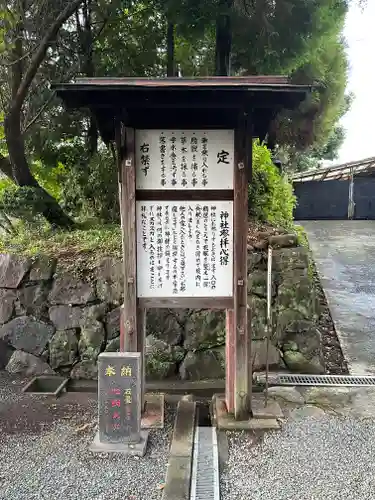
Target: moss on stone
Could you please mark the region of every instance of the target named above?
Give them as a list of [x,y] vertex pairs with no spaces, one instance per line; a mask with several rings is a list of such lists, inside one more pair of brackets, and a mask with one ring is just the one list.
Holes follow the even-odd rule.
[[288,368],[292,371],[300,373],[311,374],[320,374],[324,373],[324,369],[318,360],[314,359],[308,360],[301,352],[297,351],[284,351],[284,361]]

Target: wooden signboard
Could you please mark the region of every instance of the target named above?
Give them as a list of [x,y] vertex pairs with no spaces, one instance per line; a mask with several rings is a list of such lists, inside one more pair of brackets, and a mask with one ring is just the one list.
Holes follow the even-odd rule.
[[248,418],[251,413],[251,341],[248,329],[247,282],[248,188],[251,179],[252,139],[258,136],[261,140],[272,135],[272,121],[280,109],[295,109],[313,89],[309,85],[292,85],[288,78],[273,76],[250,77],[213,77],[194,79],[175,78],[147,79],[140,78],[80,79],[75,83],[58,84],[53,87],[70,108],[90,108],[106,142],[115,139],[118,162],[123,252],[124,300],[119,351],[144,353],[145,335],[145,309],[152,308],[225,309],[227,318],[226,345],[226,403],[228,411],[237,419]]
[[237,130],[136,130],[120,126],[117,145],[120,156],[120,187],[124,256],[124,273],[125,285],[123,350],[144,353],[145,309],[159,307],[225,309],[228,317],[227,326],[226,394],[228,410],[239,419],[249,414],[249,396],[251,389],[250,345],[247,333],[247,199],[248,195],[246,130],[242,123]]

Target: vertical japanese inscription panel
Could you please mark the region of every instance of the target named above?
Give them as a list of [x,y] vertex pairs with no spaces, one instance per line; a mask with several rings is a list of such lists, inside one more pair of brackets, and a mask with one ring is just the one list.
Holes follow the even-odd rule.
[[158,201],[138,201],[137,206],[137,264],[138,268],[137,283],[137,293],[139,298],[148,297],[233,297],[233,202],[229,201],[176,202]]
[[117,144],[119,163],[119,186],[123,252],[124,291],[123,326],[122,330],[123,334],[120,339],[120,350],[123,351],[133,352],[137,351],[137,305],[136,282],[136,211],[135,188],[136,177],[135,170],[135,133],[133,128],[125,127],[121,122],[117,127]]
[[136,187],[141,190],[180,190],[233,189],[234,134],[233,130],[136,130],[136,170],[137,174]]
[[234,298],[234,329],[233,334],[235,342],[234,353],[235,364],[234,371],[234,411],[236,419],[248,418],[251,405],[251,383],[250,348],[247,317],[247,246],[248,224],[248,174],[247,141],[251,139],[251,135],[247,137],[247,118],[244,113],[240,118],[238,126],[235,131],[235,159],[234,182],[234,280],[233,284]]
[[101,353],[98,359],[98,399],[99,421],[99,438],[101,443],[135,443],[140,441],[141,403],[141,393],[142,361],[140,353]]

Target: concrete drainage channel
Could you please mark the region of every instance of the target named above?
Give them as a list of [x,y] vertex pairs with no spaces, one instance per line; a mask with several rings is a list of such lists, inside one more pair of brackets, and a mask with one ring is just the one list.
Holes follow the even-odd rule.
[[216,428],[211,426],[211,418],[208,405],[199,404],[197,408],[197,424],[195,428],[195,436],[194,440],[190,499],[191,500],[219,500],[220,496],[219,489],[219,469],[218,450]]
[[205,403],[196,403],[189,397],[185,397],[178,404],[176,419],[171,447],[165,487],[162,500],[219,500],[219,464],[216,428],[212,426],[209,405]]
[[[269,383],[270,386],[320,386],[333,387],[337,386],[346,387],[351,387],[355,386],[360,387],[368,387],[375,386],[375,376],[349,375],[320,375],[292,374],[275,373],[270,374]],[[255,383],[264,386],[266,382],[266,377],[263,373],[255,376],[254,379]]]
[[35,377],[23,387],[22,391],[26,393],[49,396],[59,397],[63,393],[67,391],[67,387],[69,379],[64,377],[44,375]]
[[[211,418],[208,404],[196,403],[184,397],[178,404],[178,408],[165,489],[163,500],[220,500],[219,475],[219,458],[216,427],[211,425]],[[369,376],[298,375],[272,374],[270,385],[303,386],[375,386],[375,377]],[[264,377],[254,378],[260,384],[264,383]]]

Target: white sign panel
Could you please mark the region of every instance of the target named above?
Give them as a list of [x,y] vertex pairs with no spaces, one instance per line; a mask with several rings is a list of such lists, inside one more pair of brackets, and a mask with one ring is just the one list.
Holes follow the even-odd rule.
[[234,130],[202,130],[188,131],[156,130],[136,130],[136,189],[171,189],[192,189],[196,190],[213,189],[233,189],[234,155]]
[[203,202],[194,202],[138,201],[137,207],[137,297],[231,297],[233,288],[233,201]]

